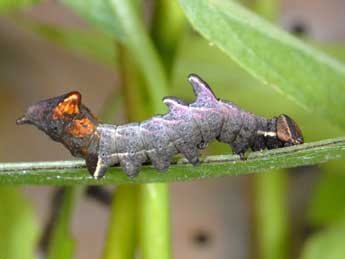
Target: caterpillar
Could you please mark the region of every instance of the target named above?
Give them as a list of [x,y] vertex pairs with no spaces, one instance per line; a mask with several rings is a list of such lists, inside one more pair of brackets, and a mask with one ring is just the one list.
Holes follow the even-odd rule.
[[103,177],[110,165],[119,164],[130,178],[138,175],[142,164],[147,161],[151,161],[154,167],[161,172],[165,171],[169,168],[171,157],[179,153],[183,154],[192,165],[197,165],[199,161],[199,150],[206,148],[207,144],[215,140],[230,145],[234,154],[238,154],[241,159],[246,159],[245,154],[246,150],[258,151],[266,148],[271,149],[304,143],[302,132],[294,120],[284,114],[269,119],[255,115],[244,110],[230,101],[218,99],[206,82],[197,75],[193,74],[187,76],[196,97],[195,102],[187,103],[176,97],[164,97],[162,102],[168,106],[169,112],[163,115],[156,115],[148,120],[120,125],[102,124],[81,101],[81,94],[75,91],[53,98],[43,100],[29,107],[24,116],[16,120],[17,124],[31,124],[43,131],[53,140],[61,143],[70,151],[73,156],[84,158],[89,172],[96,179]]

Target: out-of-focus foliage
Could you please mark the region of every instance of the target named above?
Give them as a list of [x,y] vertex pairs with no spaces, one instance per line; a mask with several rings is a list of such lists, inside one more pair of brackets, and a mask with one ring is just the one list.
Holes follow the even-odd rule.
[[206,39],[217,46],[249,72],[265,84],[273,87],[307,110],[330,120],[336,125],[345,128],[345,122],[343,118],[343,112],[345,108],[345,99],[343,83],[345,79],[345,66],[324,54],[306,45],[266,22],[234,1],[216,0],[212,1],[206,0],[179,0],[182,6],[194,28],[198,30]]
[[256,217],[255,228],[257,233],[258,255],[256,258],[271,259],[285,259],[290,258],[289,239],[289,224],[287,200],[288,200],[288,175],[286,172],[279,170],[267,172],[262,174],[256,175],[255,180],[255,199]]
[[118,17],[113,15],[113,11],[110,4],[108,0],[99,1],[89,0],[61,0],[79,15],[87,21],[88,21],[98,29],[108,34],[116,37],[119,41],[124,42],[126,41],[126,38],[122,27],[121,29],[121,24]]
[[[62,0],[62,1],[83,18],[98,29],[109,34],[113,37],[125,44],[128,40],[120,19],[114,12],[109,0],[101,0],[97,1],[93,0]],[[130,1],[137,7],[141,4],[141,1],[135,0],[127,0]]]
[[341,222],[330,227],[316,234],[309,239],[305,245],[305,248],[301,257],[301,259],[341,259],[345,258],[344,246],[345,226],[345,222]]
[[114,193],[110,217],[110,223],[107,229],[107,237],[105,241],[103,253],[103,259],[126,259],[135,258],[135,250],[138,237],[137,236],[138,224],[137,220],[138,212],[137,204],[138,194],[137,185],[120,185]]
[[18,188],[2,186],[0,188],[0,258],[11,259],[32,259],[36,258],[36,244],[39,232],[38,225],[34,218],[34,216],[31,205]]
[[14,11],[14,10],[23,8],[28,7],[32,5],[42,1],[43,0],[0,0],[0,13],[6,13],[10,11]]
[[113,38],[106,34],[98,32],[63,28],[51,25],[43,24],[36,21],[25,19],[17,19],[16,21],[18,25],[26,29],[35,33],[39,36],[73,52],[77,53],[85,57],[110,66],[114,66],[116,64],[117,58],[116,48],[114,48],[114,42]]
[[157,49],[161,56],[162,61],[170,79],[172,70],[174,67],[176,59],[176,54],[186,30],[188,24],[184,14],[176,1],[166,0],[159,0],[155,2],[156,5],[151,28],[151,32],[153,41]]
[[48,250],[48,259],[73,259],[75,256],[75,243],[71,234],[71,218],[72,218],[75,206],[75,202],[78,195],[79,191],[81,191],[80,187],[66,187],[63,194],[62,201],[62,206],[58,212],[59,214],[56,221],[51,234],[50,239]]
[[256,13],[270,21],[274,22],[278,17],[280,10],[279,5],[280,7],[280,1],[274,0],[255,0],[253,6],[254,4],[253,9],[254,9]]
[[345,221],[345,184],[344,163],[340,163],[338,162],[331,162],[324,165],[321,168],[325,173],[321,175],[320,179],[319,184],[316,189],[313,197],[308,217],[310,224],[320,227],[341,221]]

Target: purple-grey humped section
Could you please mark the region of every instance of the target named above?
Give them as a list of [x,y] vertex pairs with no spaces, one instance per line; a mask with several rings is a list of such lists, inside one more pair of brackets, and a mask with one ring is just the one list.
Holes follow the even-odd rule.
[[109,166],[116,164],[120,164],[128,176],[133,177],[139,173],[142,164],[147,161],[152,161],[153,166],[160,171],[164,171],[169,168],[171,157],[178,153],[183,154],[191,164],[195,165],[199,164],[199,150],[205,148],[209,142],[216,140],[230,145],[234,153],[240,155],[241,159],[245,159],[244,153],[249,148],[254,151],[265,149],[279,148],[285,146],[301,144],[304,142],[303,135],[297,124],[289,116],[282,114],[271,119],[266,119],[247,112],[230,102],[217,99],[208,85],[196,75],[191,74],[188,79],[193,88],[196,99],[193,103],[189,104],[175,97],[164,97],[163,102],[169,107],[169,113],[162,115],[157,115],[143,122],[120,125],[101,124],[88,108],[81,103],[81,94],[75,91],[59,96],[47,99],[30,106],[25,114],[16,121],[17,124],[32,124],[44,132],[54,140],[61,143],[75,156],[84,158],[88,169],[91,175],[96,178],[101,178],[106,172]]
[[104,124],[98,124],[97,131],[100,136],[98,164],[94,177],[102,177],[108,167],[119,162],[128,176],[133,177],[139,173],[142,163],[150,160],[157,171],[164,171],[168,169],[172,156],[178,153],[183,154],[189,162],[195,165],[199,163],[199,150],[205,148],[209,142],[216,140],[231,145],[233,152],[242,156],[247,149],[259,150],[265,148],[263,137],[257,134],[257,130],[266,131],[269,125],[269,120],[254,115],[229,102],[217,99],[208,85],[196,75],[191,75],[189,79],[196,97],[195,102],[188,104],[175,97],[164,97],[163,102],[169,107],[169,112],[164,115],[158,115],[139,123],[132,123],[119,126]]

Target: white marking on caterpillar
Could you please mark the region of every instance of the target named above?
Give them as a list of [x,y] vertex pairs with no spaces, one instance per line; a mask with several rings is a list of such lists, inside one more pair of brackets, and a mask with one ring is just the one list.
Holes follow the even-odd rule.
[[101,161],[102,161],[100,157],[97,162],[97,165],[94,173],[93,176],[95,179],[98,179],[100,175],[100,171],[102,166]]
[[276,137],[277,135],[277,133],[276,132],[268,131],[264,131],[258,130],[257,133],[259,135],[263,135],[265,137],[269,136],[270,137]]

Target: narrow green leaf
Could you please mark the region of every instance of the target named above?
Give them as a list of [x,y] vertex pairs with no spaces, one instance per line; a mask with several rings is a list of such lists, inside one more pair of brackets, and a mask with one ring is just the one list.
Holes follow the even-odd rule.
[[22,8],[28,7],[41,1],[42,0],[0,0],[0,13],[5,12],[7,12]]
[[310,238],[307,242],[305,246],[302,254],[301,259],[344,259],[345,257],[344,247],[345,239],[345,224],[344,222],[336,224],[331,227],[320,232]]
[[92,0],[62,0],[65,4],[75,11],[80,16],[100,30],[111,35],[117,39],[122,42],[126,42],[126,38],[118,16],[114,15],[114,13],[108,0],[100,0],[96,1]]
[[71,221],[75,206],[75,201],[80,189],[79,187],[66,187],[63,197],[62,206],[60,210],[51,235],[49,241],[48,254],[47,259],[72,259],[75,257],[74,252],[75,248],[75,244],[73,239],[71,236]]
[[80,160],[74,161],[46,162],[18,163],[4,163],[0,164],[0,184],[40,184],[69,185],[92,184],[98,185],[107,184],[142,183],[163,182],[184,181],[234,175],[241,175],[277,169],[324,163],[331,160],[340,159],[345,157],[345,138],[336,138],[294,146],[260,152],[251,153],[246,161],[240,161],[239,156],[233,155],[210,156],[201,159],[201,165],[194,167],[188,163],[185,159],[174,161],[167,173],[163,174],[158,173],[152,166],[143,166],[141,172],[138,177],[132,178],[127,177],[119,166],[110,168],[104,178],[97,180],[93,179],[85,169],[85,162]]
[[345,121],[342,114],[345,109],[344,83],[345,79],[345,66],[322,53],[307,46],[295,38],[271,25],[263,19],[250,12],[234,1],[216,0],[180,0],[181,5],[193,26],[208,40],[216,45],[249,72],[264,83],[278,90],[307,110],[331,120],[335,124],[345,128]]
[[37,222],[35,222],[32,209],[26,198],[22,194],[18,188],[13,187],[1,186],[0,189],[0,258],[9,259],[32,259],[36,258],[36,248],[39,231]]
[[[172,95],[178,96],[185,100],[190,101],[194,99],[192,91],[186,91],[186,71],[191,71],[199,74],[209,83],[216,94],[220,98],[234,102],[247,110],[256,114],[268,117],[275,116],[282,113],[287,114],[296,120],[301,128],[307,142],[323,139],[336,137],[345,135],[343,130],[331,124],[323,118],[316,116],[312,116],[297,105],[275,91],[273,91],[268,87],[263,86],[260,82],[248,74],[216,47],[210,45],[204,39],[193,36],[187,37],[180,49],[175,72],[174,82]],[[327,44],[320,47],[332,53],[341,56],[341,46],[337,47]],[[220,153],[226,152],[226,146]]]
[[[92,25],[101,31],[109,34],[114,37],[119,41],[123,43],[127,43],[127,36],[125,32],[119,16],[112,11],[110,0],[60,0],[64,3]],[[135,0],[128,0],[137,8],[141,3],[141,1]]]

